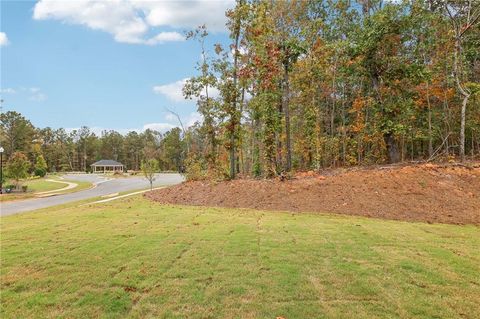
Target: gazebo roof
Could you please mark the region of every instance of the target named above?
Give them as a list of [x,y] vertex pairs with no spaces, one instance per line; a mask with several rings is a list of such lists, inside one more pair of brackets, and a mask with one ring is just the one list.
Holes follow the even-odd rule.
[[100,160],[96,162],[92,164],[90,165],[92,166],[125,166],[121,163],[113,160]]

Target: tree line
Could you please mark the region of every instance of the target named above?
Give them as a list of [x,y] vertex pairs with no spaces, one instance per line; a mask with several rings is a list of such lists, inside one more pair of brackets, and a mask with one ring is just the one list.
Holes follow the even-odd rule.
[[[19,113],[14,111],[9,111],[0,115],[0,144],[4,149],[4,159],[15,161],[21,159],[31,163],[29,169],[33,174],[38,167],[50,172],[71,171],[89,172],[91,164],[101,159],[111,159],[121,162],[130,170],[140,171],[142,163],[152,160],[156,160],[159,169],[163,171],[183,171],[184,145],[180,128],[174,128],[164,133],[148,129],[141,133],[133,131],[123,135],[116,131],[112,130],[103,131],[99,137],[86,126],[68,132],[62,128],[56,129],[48,128],[37,128],[27,119]],[[43,175],[39,171],[37,175]]]
[[[409,1],[353,0],[301,0],[295,1],[237,0],[235,8],[226,13],[231,43],[225,47],[217,43],[211,50],[205,45],[209,30],[203,25],[186,36],[200,44],[201,56],[196,67],[198,75],[187,81],[183,89],[185,97],[195,99],[204,121],[183,134],[188,148],[186,160],[187,177],[200,178],[216,176],[220,178],[234,178],[236,174],[271,177],[294,170],[312,170],[330,167],[455,158],[463,160],[468,156],[479,156],[480,149],[480,0],[419,0]],[[211,95],[215,88],[219,96]]]

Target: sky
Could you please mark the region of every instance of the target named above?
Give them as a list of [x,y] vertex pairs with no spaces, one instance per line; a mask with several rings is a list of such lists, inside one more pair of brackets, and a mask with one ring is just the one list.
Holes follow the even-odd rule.
[[18,111],[38,127],[45,127],[73,129],[88,125],[95,132],[112,129],[125,133],[130,130],[140,131],[149,128],[165,131],[179,124],[176,118],[168,112],[167,108],[179,113],[184,123],[190,125],[200,118],[196,110],[195,101],[184,100],[181,93],[182,84],[185,79],[196,75],[195,66],[200,57],[200,46],[192,40],[185,40],[184,33],[204,23],[210,31],[207,46],[213,50],[213,43],[228,44],[228,34],[225,25],[225,10],[234,6],[233,0],[191,0],[187,1],[141,0],[70,0],[8,1],[0,0],[1,19],[0,24],[0,89],[3,111]]

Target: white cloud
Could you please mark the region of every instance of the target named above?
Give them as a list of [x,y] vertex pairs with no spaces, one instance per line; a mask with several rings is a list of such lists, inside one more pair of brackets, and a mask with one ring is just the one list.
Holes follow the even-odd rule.
[[[202,116],[197,112],[192,112],[187,116],[181,117],[182,124],[187,128],[194,125],[196,122],[200,122],[200,124],[203,120]],[[165,116],[165,119],[170,122],[176,123],[178,123],[174,126],[177,127],[181,124],[178,122],[178,120],[177,116],[171,113],[167,113]]]
[[182,90],[185,83],[186,83],[187,79],[186,78],[175,82],[163,85],[153,86],[153,90],[156,94],[160,94],[165,96],[166,97],[170,100],[176,102],[180,102],[185,101]]
[[41,91],[41,89],[36,87],[33,87],[29,88],[22,88],[22,91],[27,91],[29,94],[29,100],[37,102],[42,102],[46,100],[47,99],[47,95]]
[[168,113],[165,115],[165,119],[168,121],[177,121],[177,117],[173,114],[172,113]]
[[16,90],[12,88],[3,88],[5,89],[0,89],[0,93],[3,94],[15,94],[16,92]]
[[136,7],[142,8],[145,13],[147,23],[153,26],[169,26],[175,28],[184,28],[193,29],[200,25],[205,24],[209,30],[216,31],[226,31],[225,25],[226,21],[225,12],[228,8],[233,8],[235,4],[235,0],[204,0],[176,1],[134,1]]
[[9,41],[7,36],[5,32],[0,32],[0,46],[5,46],[9,44]]
[[103,31],[112,34],[115,40],[119,42],[135,44],[146,44],[151,45],[174,41],[182,41],[186,39],[178,32],[158,32],[159,27],[168,27],[176,29],[191,29],[205,23],[210,30],[219,31],[225,31],[225,10],[234,6],[234,0],[207,0],[173,1],[123,0],[79,0],[73,1],[41,0],[35,4],[33,18],[37,20],[53,19],[72,24],[83,25],[91,29]]
[[47,98],[47,96],[40,88],[36,87],[21,87],[17,89],[13,88],[6,88],[0,89],[0,93],[3,94],[15,94],[17,93],[27,98],[32,101],[39,102],[45,101]]
[[161,32],[155,36],[145,41],[145,43],[151,45],[158,44],[162,44],[166,42],[183,41],[185,40],[185,37],[181,34],[177,32]]
[[186,126],[188,127],[192,126],[197,122],[202,123],[203,119],[203,117],[197,112],[191,112],[189,116],[186,121]]
[[148,123],[143,126],[143,131],[147,130],[148,129],[161,132],[165,132],[175,127],[177,127],[177,125],[175,125],[168,123]]
[[[180,124],[177,117],[170,113],[166,114],[165,119],[169,122],[157,122],[144,124],[141,128],[109,128],[96,126],[92,127],[89,127],[90,131],[94,133],[98,136],[102,136],[102,132],[107,131],[113,130],[123,135],[125,135],[130,132],[134,131],[138,133],[142,133],[148,129],[164,133],[176,127],[180,128]],[[193,126],[197,122],[202,123],[203,119],[201,115],[197,112],[193,112],[188,115],[183,117],[182,118],[182,122],[186,128]],[[70,133],[75,130],[79,130],[79,126],[74,128],[65,128],[66,132]]]
[[[139,128],[109,128],[97,126],[89,127],[90,131],[94,133],[98,136],[102,136],[102,133],[106,131],[111,131],[113,130],[123,135],[129,134],[127,133],[132,132],[142,133],[148,129],[164,133],[173,128],[178,127],[178,125],[174,125],[170,123],[148,123]],[[75,128],[65,128],[66,132],[70,133],[75,130],[79,130],[79,126]]]
[[[167,84],[154,86],[153,89],[154,93],[158,94],[163,95],[173,102],[182,102],[186,101],[183,95],[182,89],[188,79],[186,78],[172,83]],[[217,88],[209,88],[209,96],[212,98],[217,98],[220,93]]]
[[46,100],[47,99],[47,95],[43,93],[39,92],[39,93],[32,94],[29,98],[31,100],[37,102],[42,102]]

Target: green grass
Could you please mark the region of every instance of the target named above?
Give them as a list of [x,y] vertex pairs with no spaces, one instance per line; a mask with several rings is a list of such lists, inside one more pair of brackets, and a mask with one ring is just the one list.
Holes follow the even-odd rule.
[[474,226],[434,225],[328,215],[296,214],[247,210],[161,206],[137,195],[109,203],[78,207],[68,206],[1,218],[1,318],[272,318],[282,316],[288,319],[297,318],[478,318],[480,311],[480,229]]
[[63,183],[62,184],[55,182],[45,180],[48,179],[53,179],[58,180],[57,178],[45,177],[47,178],[42,178],[29,180],[22,183],[22,185],[24,185],[28,186],[28,191],[33,192],[42,192],[51,191],[63,188],[67,186],[67,184]]
[[[18,200],[30,198],[35,197],[35,193],[59,190],[69,185],[65,183],[60,183],[48,181],[45,179],[54,179],[60,181],[72,182],[78,185],[74,188],[59,192],[59,194],[65,194],[82,190],[90,188],[93,185],[89,182],[83,181],[75,181],[59,179],[55,176],[48,176],[44,178],[31,179],[21,182],[21,185],[27,185],[28,187],[26,193],[17,193],[3,194],[0,198],[0,202],[4,202],[14,200]],[[13,182],[9,181],[3,185],[13,184]]]
[[88,189],[92,187],[92,183],[86,181],[68,180],[62,180],[60,181],[65,181],[75,183],[78,185],[76,187],[65,191],[59,192],[60,194],[64,194],[71,193],[83,190]]

